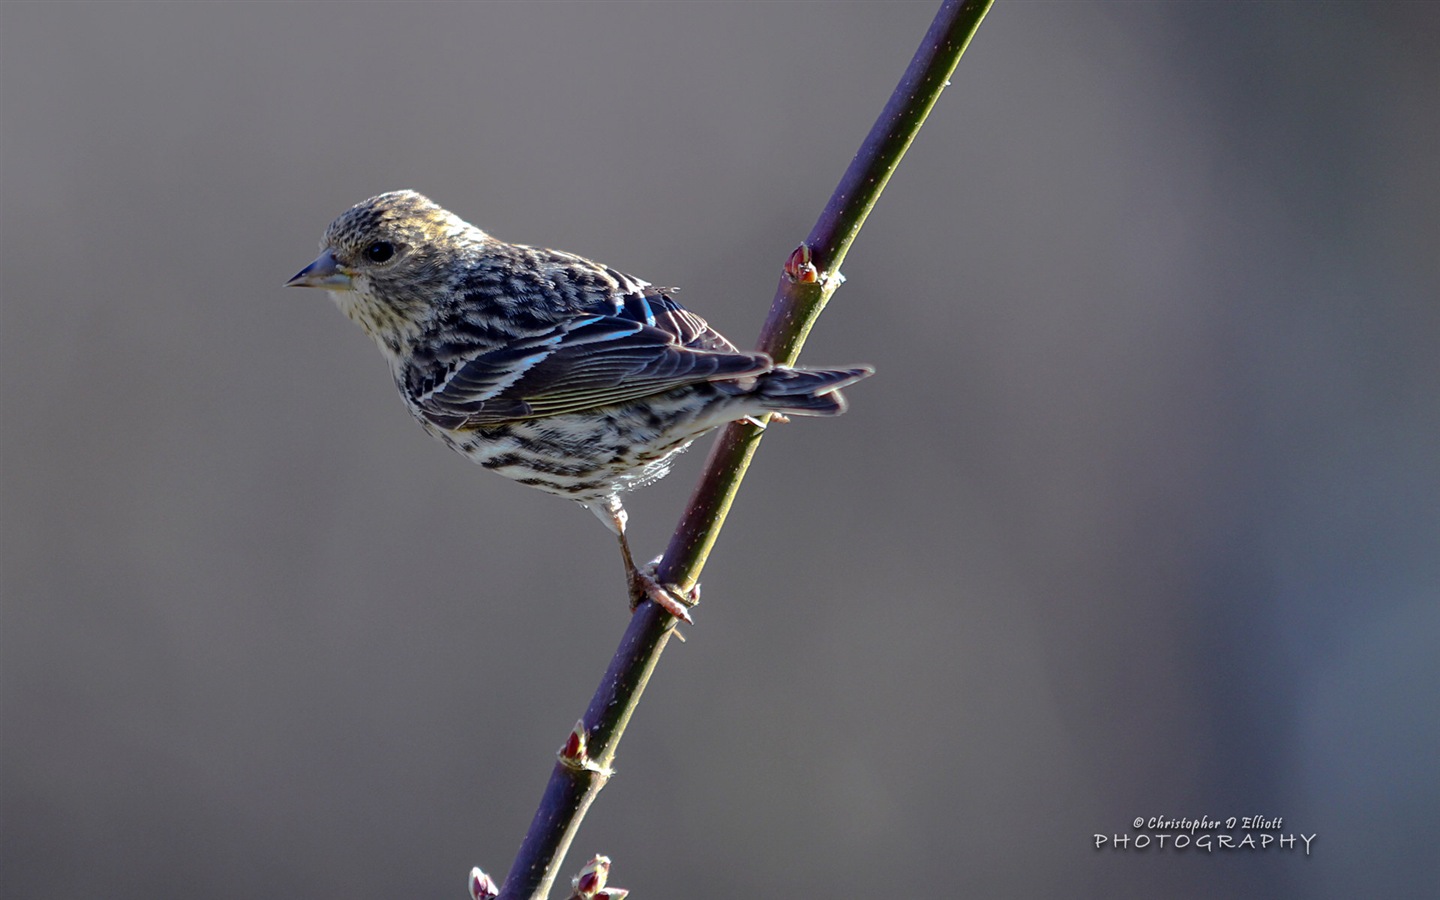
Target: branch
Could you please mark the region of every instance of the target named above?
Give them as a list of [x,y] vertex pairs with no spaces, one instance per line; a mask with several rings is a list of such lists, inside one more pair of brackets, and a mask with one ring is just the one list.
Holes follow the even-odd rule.
[[[838,270],[860,228],[944,87],[993,0],[945,0],[905,73],[806,240],[787,263],[758,345],[781,365],[793,365],[816,319],[841,281]],[[581,723],[560,755],[540,805],[500,893],[500,900],[545,900],[582,818],[608,778],[620,739],[677,622],[651,601],[637,609]],[[686,589],[695,586],[764,429],[744,422],[727,425],[712,449],[700,481],[669,544],[657,571],[659,581]]]

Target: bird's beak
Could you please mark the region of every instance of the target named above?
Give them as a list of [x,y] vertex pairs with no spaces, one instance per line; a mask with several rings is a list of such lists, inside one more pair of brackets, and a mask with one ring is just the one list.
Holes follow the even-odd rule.
[[285,283],[285,286],[319,288],[331,290],[353,290],[351,276],[340,267],[331,250],[327,249],[314,261]]

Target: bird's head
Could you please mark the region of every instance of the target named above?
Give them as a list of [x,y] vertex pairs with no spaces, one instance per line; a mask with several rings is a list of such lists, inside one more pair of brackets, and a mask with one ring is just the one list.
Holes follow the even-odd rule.
[[341,214],[325,231],[320,256],[285,284],[289,286],[327,289],[339,307],[394,356],[416,335],[453,282],[466,258],[488,238],[484,233],[415,191],[404,190],[382,194],[364,201]]

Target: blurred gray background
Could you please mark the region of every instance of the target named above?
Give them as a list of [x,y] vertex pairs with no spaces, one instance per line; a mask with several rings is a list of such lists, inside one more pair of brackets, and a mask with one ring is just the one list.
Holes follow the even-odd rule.
[[[1023,3],[1001,0],[866,227],[804,355],[812,363],[876,365],[845,418],[776,428],[764,445],[707,571],[698,628],[666,654],[568,869],[596,850],[615,857],[614,881],[644,897],[1435,896],[1440,744],[1440,300],[1440,18],[1432,4]],[[742,345],[757,335],[785,257],[808,230],[932,19],[932,3],[458,4],[7,2],[0,6],[0,160],[3,165],[3,777],[0,781],[0,884],[6,897],[462,897],[470,865],[506,872],[565,734],[584,707],[627,621],[613,539],[577,507],[482,472],[425,435],[402,409],[377,350],[318,293],[282,289],[336,213],[377,192],[411,186],[503,238],[578,251],[666,285]],[[1282,833],[1317,834],[1312,852],[1095,851],[1092,834],[1128,834],[1136,816],[1283,816]],[[704,460],[697,448],[667,481],[629,500],[637,553],[661,549]]]

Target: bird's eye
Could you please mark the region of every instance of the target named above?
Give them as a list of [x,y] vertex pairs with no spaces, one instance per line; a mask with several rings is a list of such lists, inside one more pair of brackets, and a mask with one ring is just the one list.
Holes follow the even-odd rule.
[[367,246],[363,252],[364,257],[370,262],[380,264],[388,261],[394,256],[395,250],[394,245],[387,241],[377,241]]

